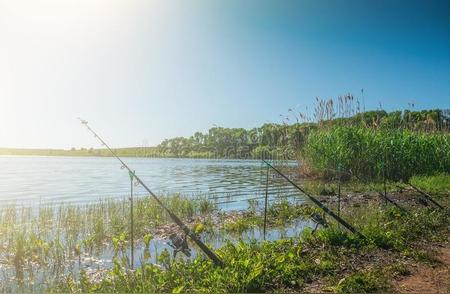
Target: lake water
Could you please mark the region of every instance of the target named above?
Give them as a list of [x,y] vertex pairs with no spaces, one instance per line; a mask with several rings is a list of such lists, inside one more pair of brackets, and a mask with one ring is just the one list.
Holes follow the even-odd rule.
[[[20,205],[32,206],[42,204],[57,204],[61,202],[82,203],[87,203],[109,198],[117,198],[121,199],[130,193],[130,179],[128,173],[115,158],[107,157],[51,157],[29,156],[0,156],[0,206],[13,202]],[[227,160],[181,159],[129,158],[123,159],[147,185],[151,189],[158,194],[164,194],[178,192],[184,195],[209,195],[217,200],[219,204],[223,204],[230,208],[235,208],[238,202],[253,197],[260,198],[265,190],[266,169],[258,160]],[[270,177],[269,193],[282,190],[288,194],[296,193],[290,186],[272,175]],[[145,189],[137,185],[134,189],[136,195],[146,195]],[[296,164],[290,161],[290,165]]]

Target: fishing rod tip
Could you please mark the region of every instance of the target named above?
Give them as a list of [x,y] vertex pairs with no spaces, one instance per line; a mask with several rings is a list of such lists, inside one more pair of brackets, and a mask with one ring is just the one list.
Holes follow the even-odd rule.
[[89,123],[87,121],[79,117],[76,118],[83,124],[86,125]]

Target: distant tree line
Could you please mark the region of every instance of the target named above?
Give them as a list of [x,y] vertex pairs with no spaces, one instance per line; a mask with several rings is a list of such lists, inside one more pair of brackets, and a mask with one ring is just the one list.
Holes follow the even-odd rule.
[[296,159],[299,152],[311,131],[319,128],[324,129],[339,125],[354,126],[383,130],[392,129],[406,129],[419,132],[449,132],[450,112],[442,110],[433,110],[413,111],[409,110],[389,112],[381,110],[356,113],[346,112],[351,116],[335,118],[332,114],[320,117],[320,113],[315,115],[314,122],[300,122],[297,116],[297,123],[289,124],[287,120],[279,124],[265,124],[260,127],[248,130],[241,128],[230,128],[216,127],[212,128],[206,133],[197,132],[188,138],[180,137],[165,140],[152,150],[157,156],[166,157],[223,158],[261,158]]
[[162,156],[171,157],[236,158],[259,158],[265,155],[277,154],[282,157],[289,158],[295,158],[295,152],[303,142],[307,133],[313,126],[309,124],[297,124],[293,125],[281,124],[264,124],[262,127],[246,130],[242,128],[230,128],[216,127],[212,128],[205,134],[197,132],[192,136],[188,138],[180,137],[165,140],[157,146],[157,150]]

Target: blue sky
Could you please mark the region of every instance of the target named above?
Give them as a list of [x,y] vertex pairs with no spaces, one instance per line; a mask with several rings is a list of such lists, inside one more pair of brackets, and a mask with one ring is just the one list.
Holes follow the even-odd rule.
[[154,145],[166,138],[191,135],[196,131],[205,131],[214,125],[250,128],[269,122],[280,122],[280,114],[288,114],[288,108],[303,112],[306,106],[312,107],[316,97],[330,98],[349,93],[359,96],[363,87],[366,109],[375,109],[381,104],[386,111],[406,107],[413,102],[416,108],[450,108],[450,6],[448,1],[193,1],[37,0],[32,2],[19,0],[0,0],[0,82],[0,147],[39,147],[68,148],[72,146],[99,147],[96,141],[81,128],[75,118],[80,116],[90,121],[91,125],[116,147]]

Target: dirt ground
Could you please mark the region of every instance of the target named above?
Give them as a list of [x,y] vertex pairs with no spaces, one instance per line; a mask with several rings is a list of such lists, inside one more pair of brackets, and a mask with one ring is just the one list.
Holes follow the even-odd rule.
[[444,247],[438,248],[437,251],[440,263],[436,265],[419,264],[412,270],[411,275],[407,276],[402,279],[395,282],[394,285],[395,292],[404,293],[443,293],[447,294],[450,293],[450,245],[448,242]]

